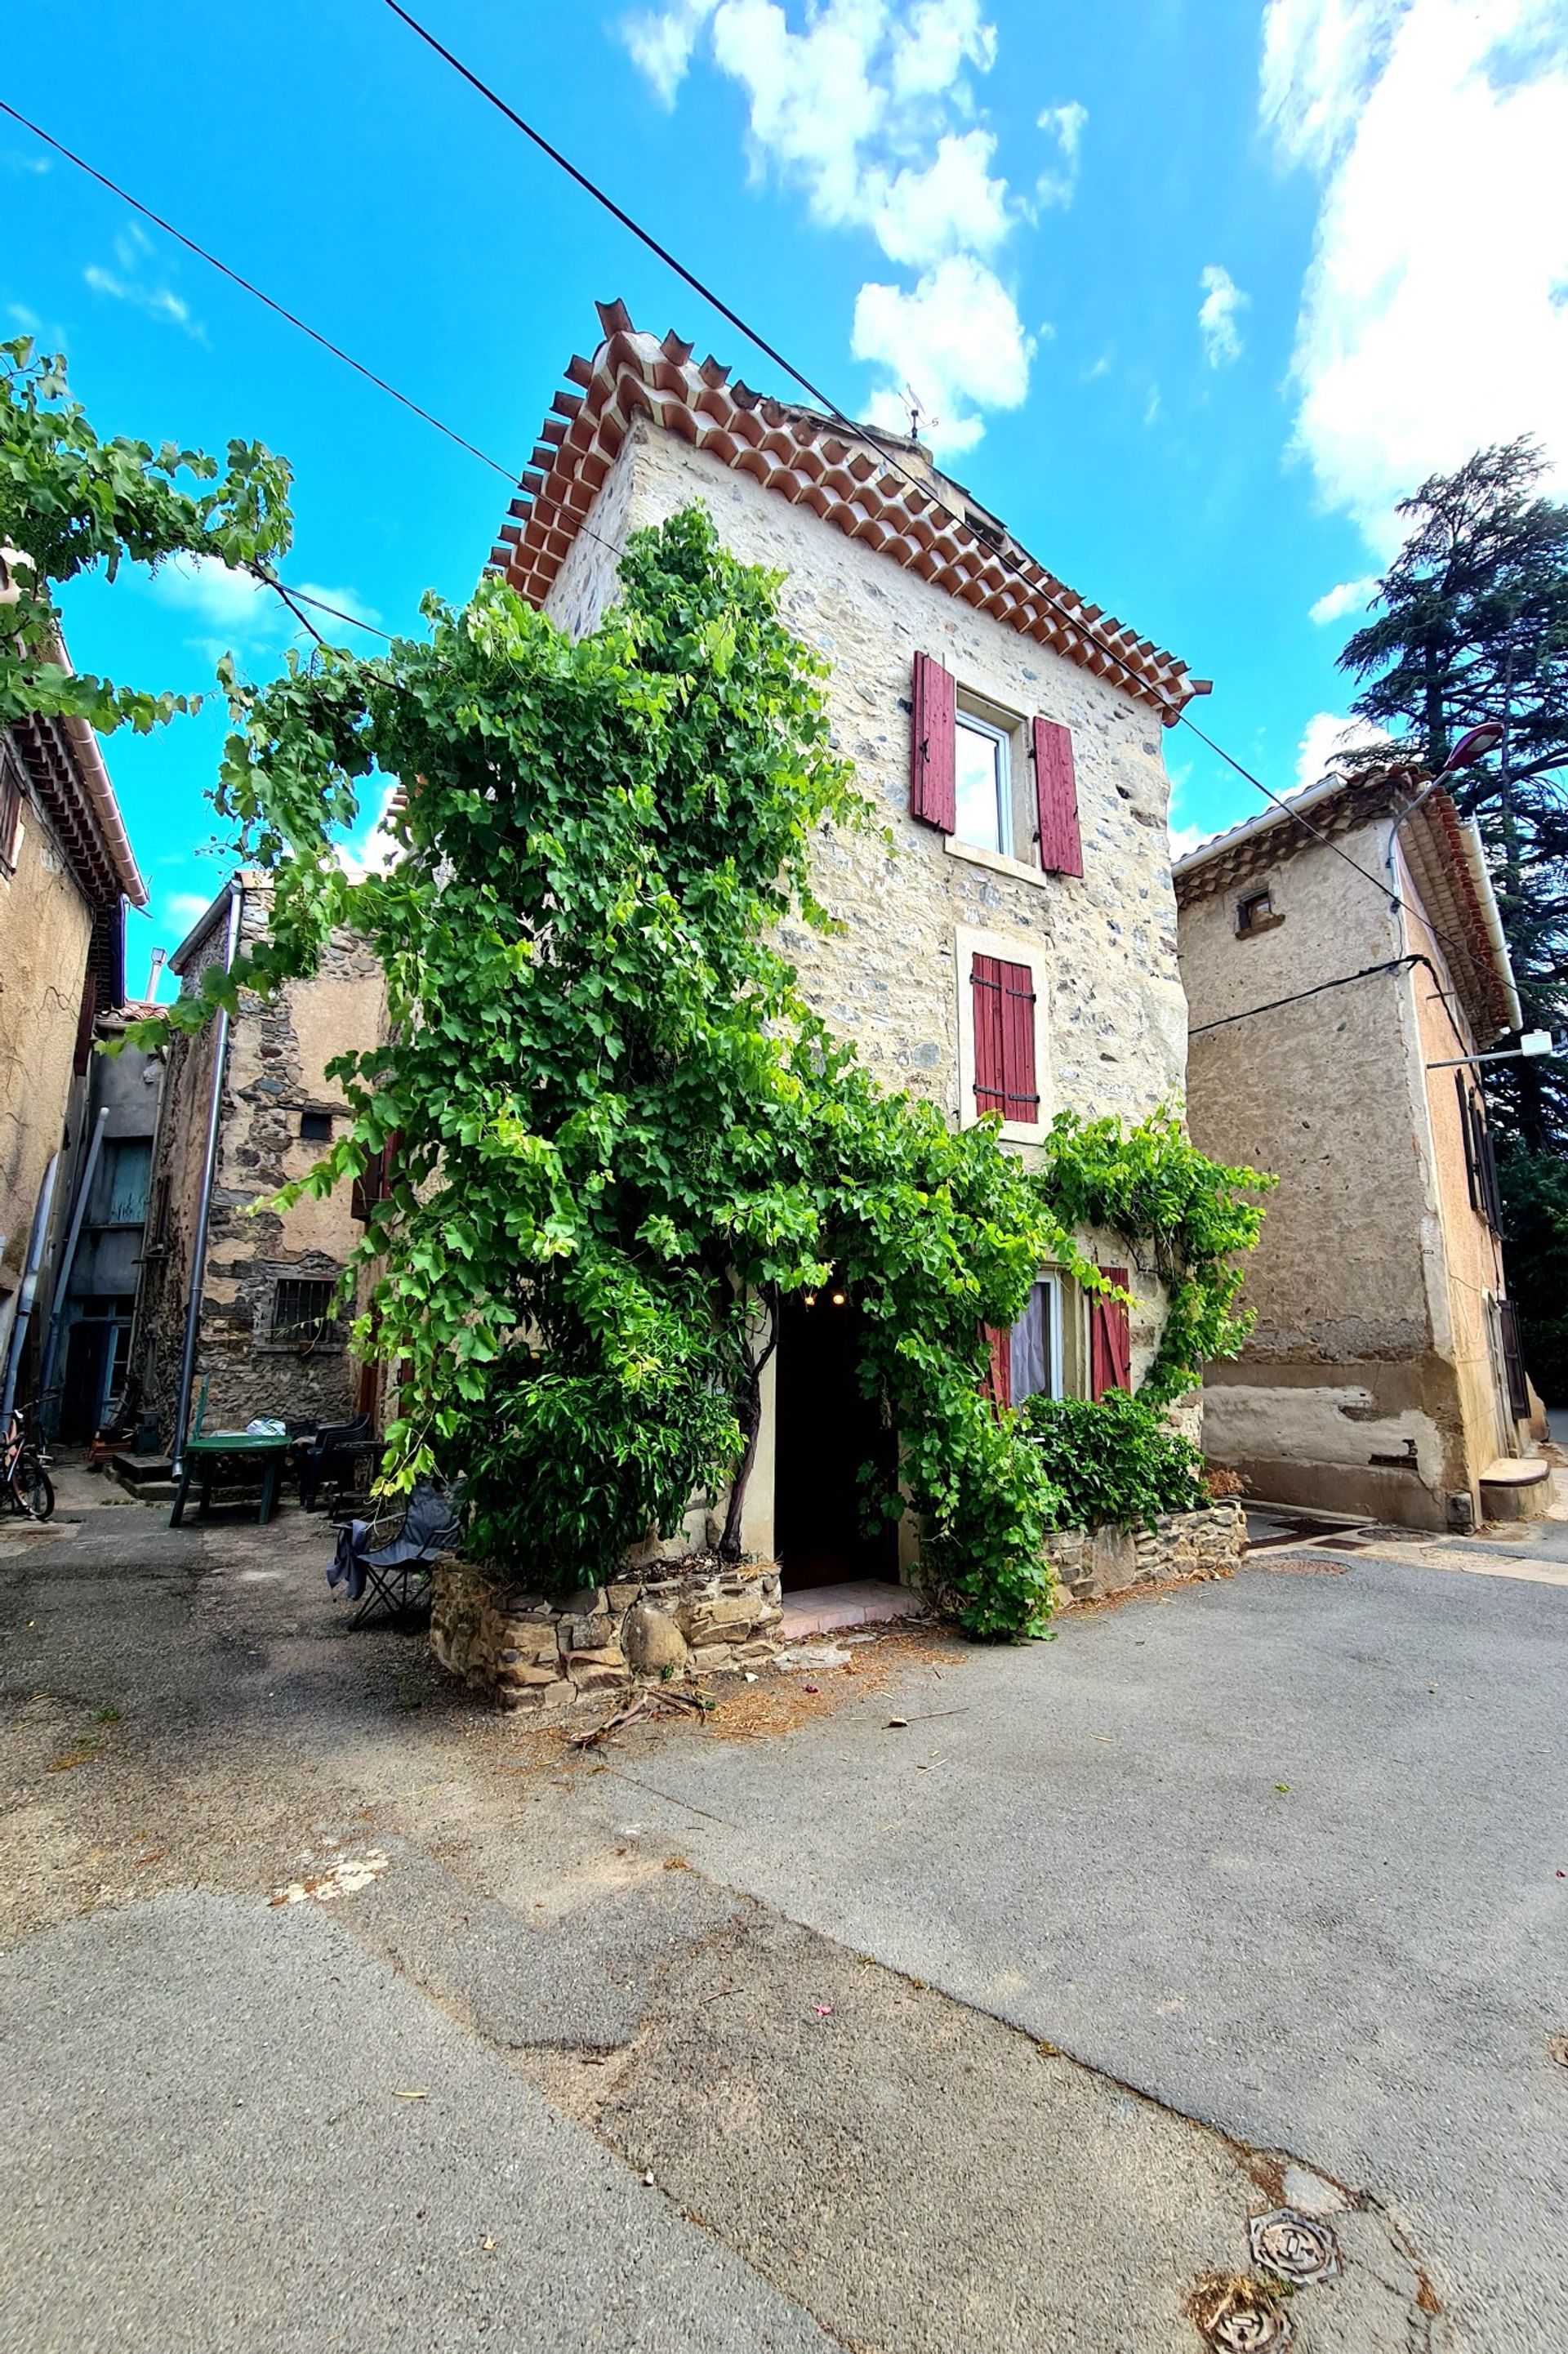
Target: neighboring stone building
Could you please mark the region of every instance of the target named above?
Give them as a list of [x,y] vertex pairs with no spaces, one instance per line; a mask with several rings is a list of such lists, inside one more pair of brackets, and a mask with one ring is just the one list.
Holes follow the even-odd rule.
[[[94,733],[82,721],[37,719],[19,722],[0,734],[0,1388],[14,1352],[20,1395],[27,1397],[40,1365],[53,1258],[61,1239],[68,1205],[61,1159],[81,1125],[96,1013],[119,1006],[123,995],[124,904],[143,907],[147,896]],[[43,1265],[24,1347],[16,1320],[34,1223],[48,1190]],[[0,603],[7,583],[0,558]]]
[[[325,1066],[344,1051],[372,1046],[379,1037],[385,992],[377,963],[363,942],[336,934],[313,980],[289,983],[270,1002],[245,991],[228,1034],[193,1397],[207,1384],[205,1426],[235,1428],[257,1415],[332,1422],[353,1415],[361,1390],[361,1370],[350,1353],[335,1288],[360,1232],[348,1186],[320,1201],[307,1197],[287,1211],[260,1206],[284,1183],[307,1173],[346,1114],[340,1086],[325,1077]],[[171,1043],[154,1155],[145,1269],[138,1310],[132,1362],[165,1444],[170,1445],[219,1037],[217,1023]],[[185,991],[227,956],[232,893],[238,896],[238,949],[249,949],[266,934],[270,896],[264,877],[246,871],[218,895],[169,961]]]
[[1212,1367],[1204,1392],[1205,1444],[1211,1456],[1237,1469],[1256,1497],[1427,1527],[1465,1526],[1482,1514],[1481,1477],[1495,1460],[1526,1454],[1526,1388],[1504,1282],[1491,1145],[1474,1067],[1447,1067],[1519,1027],[1520,1010],[1479,838],[1439,788],[1414,804],[1423,781],[1408,769],[1391,769],[1325,783],[1202,845],[1175,865],[1182,972],[1192,1015],[1188,1103],[1192,1138],[1208,1154],[1279,1174],[1243,1295],[1258,1321],[1241,1360]]
[[[1201,688],[1178,663],[1066,590],[915,442],[876,445],[810,409],[758,398],[676,339],[638,335],[620,305],[600,308],[605,339],[592,361],[575,360],[493,560],[527,598],[576,634],[590,631],[611,602],[627,534],[701,500],[736,555],[782,572],[785,620],[832,666],[826,689],[834,737],[895,839],[852,832],[822,837],[813,880],[842,928],[830,936],[791,925],[782,936],[809,1000],[880,1078],[968,1122],[1001,1108],[1006,1140],[1027,1159],[1058,1108],[1137,1119],[1181,1097],[1186,1034],[1168,853],[1160,730]],[[855,1383],[854,1306],[830,1294],[791,1306],[767,1380],[759,1456],[747,1493],[746,1547],[781,1558],[788,1585],[894,1567],[861,1546],[853,1474],[858,1463],[885,1446]],[[1045,1268],[1033,1304],[1000,1370],[1016,1395],[1042,1388],[1077,1394],[1145,1369],[1159,1340],[1159,1287],[1135,1273],[1139,1309],[1128,1335],[1093,1331],[1089,1300]]]

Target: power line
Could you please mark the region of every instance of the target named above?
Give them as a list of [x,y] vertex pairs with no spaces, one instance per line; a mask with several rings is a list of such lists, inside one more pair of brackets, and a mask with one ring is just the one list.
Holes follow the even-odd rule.
[[[913,487],[924,487],[873,427],[851,419],[838,404],[693,271],[398,3],[385,2],[408,28],[682,281],[796,384],[835,422],[877,449],[894,472]],[[2,98],[0,111],[211,268],[461,449],[514,484],[517,472],[495,459],[213,253]],[[1396,891],[1363,866],[1211,738],[1184,711],[1174,711],[1171,716],[1299,827],[1370,882],[1393,909],[1413,912]],[[1004,567],[1109,660],[1144,693],[1150,684],[1087,620],[1024,570],[1005,547],[992,551]],[[320,643],[322,640],[298,605],[308,605],[394,643],[392,634],[270,577],[268,581]],[[621,551],[582,520],[577,530],[614,555]],[[1473,962],[1471,952],[1436,933],[1448,951]]]
[[515,485],[518,472],[493,457],[426,408],[157,213],[4,100],[0,99],[1,111],[124,204],[434,429]]
[[[926,488],[872,426],[850,418],[833,399],[672,251],[397,0],[385,0],[385,5],[419,39],[657,259],[806,393],[834,422],[878,450],[893,471],[914,488]],[[1309,835],[1330,849],[1372,885],[1392,909],[1414,913],[1393,887],[1362,866],[1208,737],[1182,710],[1171,716]],[[1101,652],[1108,656],[1142,694],[1150,684],[1091,624],[1041,583],[1033,581],[1004,546],[994,551],[1004,567]],[[1429,917],[1422,917],[1450,952],[1474,962],[1470,950],[1446,939]]]

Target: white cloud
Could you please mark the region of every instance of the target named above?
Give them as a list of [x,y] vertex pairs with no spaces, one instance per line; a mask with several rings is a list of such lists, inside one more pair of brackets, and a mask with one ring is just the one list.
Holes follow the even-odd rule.
[[1050,133],[1057,143],[1060,157],[1059,169],[1043,174],[1036,182],[1036,196],[1041,203],[1069,205],[1075,192],[1082,135],[1088,120],[1087,110],[1076,101],[1044,110],[1037,118],[1037,127]]
[[187,304],[166,286],[150,282],[143,267],[154,253],[153,242],[134,224],[114,239],[115,272],[92,264],[83,273],[88,288],[107,297],[128,303],[154,318],[177,326],[196,340],[205,340],[205,330],[193,317]]
[[1240,290],[1222,265],[1208,265],[1201,271],[1200,284],[1203,296],[1197,316],[1208,366],[1216,368],[1237,361],[1244,348],[1237,322],[1240,312],[1249,304],[1250,297]]
[[29,176],[46,176],[52,169],[52,158],[35,154],[21,154],[7,150],[3,158],[5,168],[8,171]]
[[[973,79],[991,71],[998,48],[980,0],[809,0],[798,22],[779,0],[666,0],[665,6],[631,17],[621,28],[630,54],[663,103],[672,104],[700,46],[746,95],[751,167],[802,192],[810,217],[824,228],[869,231],[890,262],[917,274],[913,287],[867,282],[854,309],[853,352],[889,371],[872,394],[873,420],[907,430],[903,391],[911,385],[948,450],[969,448],[983,433],[982,409],[1023,399],[1033,345],[995,267],[1001,248],[1028,208],[994,168],[997,139],[978,117]],[[1069,102],[1039,118],[1056,141],[1062,166],[1050,200],[1068,201],[1086,111]],[[967,339],[984,334],[990,345],[972,349]]]
[[1568,480],[1568,18],[1552,0],[1269,0],[1264,32],[1262,110],[1285,160],[1319,172],[1324,186],[1297,346],[1298,438],[1328,504],[1354,514],[1380,555],[1398,543],[1393,504],[1433,471],[1452,469],[1479,446],[1535,432]]
[[[153,579],[154,591],[162,602],[196,616],[204,628],[191,642],[215,662],[227,652],[256,655],[279,651],[289,642],[313,643],[308,630],[274,590],[248,573],[228,568],[214,557],[179,557],[161,565]],[[299,598],[319,599],[321,604],[370,623],[380,620],[376,609],[349,588],[306,581],[291,585]],[[329,642],[360,642],[357,633],[327,613],[302,605],[313,625]]]
[[872,225],[879,244],[892,261],[924,268],[956,251],[990,252],[1005,238],[1012,225],[1006,181],[990,176],[988,167],[997,144],[992,134],[974,128],[964,134],[947,134],[939,141],[935,160],[924,169],[906,166],[891,179],[873,215]]
[[177,892],[168,896],[164,904],[167,918],[184,933],[187,932],[208,909],[216,894],[205,896],[198,893]]
[[1168,828],[1169,854],[1172,865],[1195,849],[1209,837],[1202,828],[1191,824],[1171,824]]
[[1321,626],[1365,610],[1372,594],[1379,585],[1379,576],[1372,575],[1338,584],[1320,597],[1310,606],[1308,618],[1313,624]]
[[[982,436],[983,421],[969,406],[1014,408],[1026,398],[1033,342],[1025,335],[1011,297],[991,271],[967,256],[954,256],[922,276],[912,293],[894,285],[870,283],[861,288],[854,312],[853,347],[855,357],[885,366],[899,386],[908,385],[926,413],[921,435],[951,452],[968,449]],[[909,421],[898,392],[889,386],[873,396],[870,420],[886,429],[906,432]]]
[[1298,787],[1304,789],[1318,784],[1341,765],[1345,755],[1353,750],[1393,740],[1384,730],[1367,722],[1321,711],[1308,720],[1299,743],[1297,773]]
[[398,845],[388,827],[393,804],[403,790],[399,782],[394,779],[386,783],[377,805],[348,839],[337,846],[337,863],[352,881],[363,881],[369,874],[388,871],[399,854]]

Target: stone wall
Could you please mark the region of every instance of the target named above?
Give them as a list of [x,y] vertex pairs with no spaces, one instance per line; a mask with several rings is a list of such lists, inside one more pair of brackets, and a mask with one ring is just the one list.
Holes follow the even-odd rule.
[[1247,1537],[1242,1504],[1226,1498],[1197,1511],[1161,1515],[1151,1527],[1057,1531],[1047,1540],[1047,1553],[1065,1595],[1073,1601],[1094,1600],[1124,1591],[1196,1575],[1229,1575],[1245,1556]]
[[781,1611],[778,1566],[768,1560],[729,1565],[705,1555],[665,1561],[556,1603],[450,1555],[439,1561],[432,1575],[431,1645],[441,1666],[509,1709],[558,1712],[588,1696],[630,1688],[638,1677],[736,1672],[767,1664],[780,1646]]
[[[229,1033],[217,1169],[203,1286],[196,1375],[208,1383],[206,1427],[234,1427],[260,1414],[334,1422],[354,1413],[360,1369],[348,1349],[344,1320],[312,1346],[272,1340],[273,1310],[280,1281],[336,1283],[360,1235],[346,1183],[321,1202],[307,1196],[287,1210],[270,1206],[278,1187],[306,1175],[327,1145],[302,1134],[304,1114],[324,1115],[339,1129],[346,1112],[340,1085],[325,1076],[334,1055],[377,1043],[385,990],[378,966],[366,943],[341,932],[327,944],[316,976],[289,984],[270,1001],[245,991]],[[135,1345],[138,1364],[165,1439],[170,1437],[200,1187],[215,1038],[212,1026],[171,1048],[154,1153],[149,1259]],[[180,978],[188,990],[225,950],[226,901],[181,960]],[[270,901],[263,883],[247,875],[240,938],[242,951],[265,938]]]
[[[546,612],[576,635],[593,628],[614,598],[619,551],[628,533],[700,500],[736,556],[784,572],[782,618],[832,665],[825,687],[834,749],[851,760],[879,822],[875,832],[823,831],[813,851],[813,885],[840,925],[830,935],[788,921],[779,936],[809,1002],[885,1085],[937,1102],[955,1123],[974,1115],[962,1100],[959,934],[984,933],[1035,968],[1043,1119],[1062,1108],[1136,1120],[1182,1097],[1187,1034],[1166,830],[1168,793],[1159,716],[1128,692],[978,610],[669,432],[640,419],[609,474],[546,602]],[[967,690],[1004,714],[1044,715],[1072,730],[1086,874],[1070,878],[961,844],[915,821],[909,811],[910,692],[915,652],[937,655]],[[1163,1320],[1163,1291],[1155,1278],[1134,1271],[1134,1384],[1152,1362]],[[1125,1265],[1129,1253],[1108,1240],[1099,1256]]]

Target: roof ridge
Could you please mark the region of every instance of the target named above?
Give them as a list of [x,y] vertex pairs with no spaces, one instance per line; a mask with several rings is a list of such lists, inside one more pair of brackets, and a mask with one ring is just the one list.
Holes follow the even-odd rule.
[[[692,345],[669,333],[662,341],[635,328],[624,302],[598,304],[603,339],[590,360],[574,355],[565,373],[573,389],[557,392],[489,560],[531,603],[543,603],[639,416],[703,450],[960,599],[1101,676],[1116,676],[1172,725],[1190,698],[1209,689],[1181,662],[1066,588],[967,491],[931,464],[929,483],[834,416],[753,390],[711,356],[694,366]],[[900,444],[913,459],[920,445]]]

